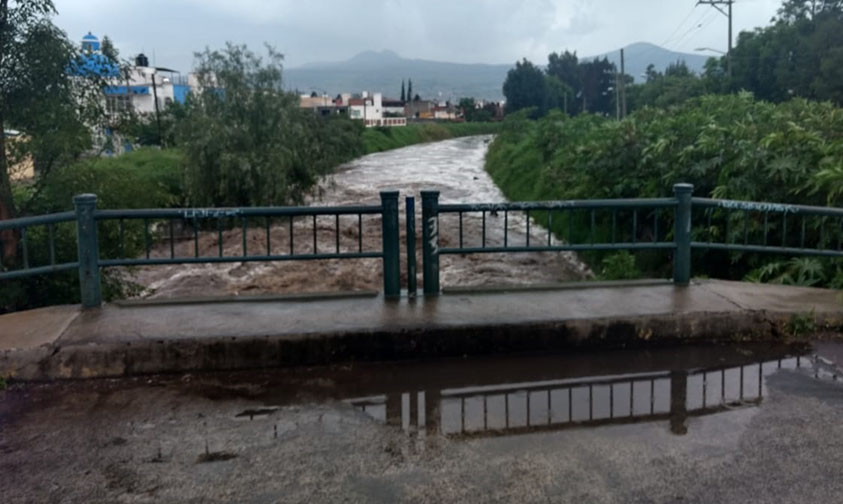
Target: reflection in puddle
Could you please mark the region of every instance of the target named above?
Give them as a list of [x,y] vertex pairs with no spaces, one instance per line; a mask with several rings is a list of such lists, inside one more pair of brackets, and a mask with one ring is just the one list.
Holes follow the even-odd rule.
[[717,367],[699,367],[676,370],[604,376],[586,376],[561,379],[446,388],[430,388],[345,399],[352,405],[375,419],[401,428],[413,435],[442,435],[456,437],[474,437],[508,435],[561,429],[649,421],[667,421],[673,433],[682,434],[687,433],[687,419],[743,407],[758,405],[767,394],[764,378],[780,369],[795,369],[815,365],[811,358],[795,356]]

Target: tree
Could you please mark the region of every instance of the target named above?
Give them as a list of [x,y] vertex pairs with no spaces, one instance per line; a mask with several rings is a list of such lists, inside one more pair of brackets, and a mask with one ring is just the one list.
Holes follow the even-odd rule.
[[308,190],[336,165],[359,153],[362,125],[358,122],[340,118],[333,119],[323,118],[299,107],[299,96],[282,88],[283,56],[267,45],[266,57],[260,57],[245,46],[229,44],[222,50],[206,50],[195,55],[198,62],[197,73],[200,89],[188,96],[183,118],[178,127],[178,143],[185,156],[185,183],[190,203],[196,205],[229,206],[276,205],[302,202]]
[[[40,177],[47,173],[55,166],[77,158],[92,147],[92,130],[97,129],[104,119],[102,88],[106,72],[101,67],[84,65],[79,50],[49,19],[56,11],[51,0],[0,0],[0,127],[0,219],[12,219],[19,213],[12,195],[9,169],[23,159],[31,158]],[[4,257],[12,258],[16,256],[17,238],[13,233],[5,232],[0,235]],[[21,130],[23,140],[8,142],[5,133],[6,128]]]
[[531,116],[537,117],[543,114],[546,103],[546,82],[544,72],[525,58],[516,63],[515,67],[509,70],[503,86],[503,93],[506,99],[507,113],[514,113],[522,109],[535,108]]
[[[567,88],[569,96],[562,96],[561,106],[556,107],[566,109],[565,104],[568,100],[573,101],[574,97],[580,93],[582,85],[582,76],[580,64],[575,52],[572,53],[566,50],[563,54],[551,53],[548,57],[548,66],[546,72],[548,76],[553,77]],[[568,107],[573,114],[579,111],[574,107]],[[553,86],[558,88],[555,81]]]
[[614,99],[612,93],[616,72],[614,64],[610,63],[606,58],[581,63],[580,67],[582,86],[579,94],[582,104],[582,111],[610,115],[614,113],[613,108]]
[[413,92],[412,80],[408,78],[408,84],[407,93],[406,97],[408,102],[413,96]]
[[119,61],[119,53],[112,41],[106,34],[101,41],[100,46],[101,53],[111,62],[117,64]]
[[401,89],[400,99],[402,103],[407,101],[406,100],[405,85],[404,80],[402,80]]

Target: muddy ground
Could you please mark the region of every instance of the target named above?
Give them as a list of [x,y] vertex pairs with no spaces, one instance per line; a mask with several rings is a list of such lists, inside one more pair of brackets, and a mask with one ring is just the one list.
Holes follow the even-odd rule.
[[[761,402],[731,403],[726,408],[684,419],[686,430],[678,434],[667,420],[657,418],[613,424],[577,425],[494,432],[489,435],[444,435],[445,429],[413,428],[413,412],[428,411],[428,405],[401,401],[396,424],[383,423],[383,412],[364,411],[366,405],[389,404],[394,393],[431,389],[443,395],[508,390],[511,405],[525,388],[539,389],[551,382],[563,387],[574,376],[626,371],[616,377],[674,367],[664,352],[608,353],[551,358],[509,358],[223,374],[16,385],[0,394],[0,493],[3,503],[180,503],[393,502],[764,503],[840,502],[843,491],[843,388],[833,367],[820,370],[813,364],[768,369]],[[711,355],[713,364],[755,357],[753,350],[730,349],[688,356]]]

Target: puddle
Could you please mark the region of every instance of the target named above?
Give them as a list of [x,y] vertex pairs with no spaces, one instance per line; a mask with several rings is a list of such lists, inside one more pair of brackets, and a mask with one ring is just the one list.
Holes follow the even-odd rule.
[[686,434],[689,418],[760,405],[768,394],[765,378],[782,369],[801,369],[818,378],[838,380],[836,365],[802,349],[751,345],[731,347],[687,347],[646,351],[582,352],[565,355],[506,357],[393,364],[374,364],[265,373],[263,393],[250,397],[264,402],[268,407],[239,412],[240,419],[270,416],[276,408],[289,405],[341,401],[378,421],[402,429],[412,436],[441,435],[454,438],[515,435],[524,433],[640,422],[661,422],[675,434]]

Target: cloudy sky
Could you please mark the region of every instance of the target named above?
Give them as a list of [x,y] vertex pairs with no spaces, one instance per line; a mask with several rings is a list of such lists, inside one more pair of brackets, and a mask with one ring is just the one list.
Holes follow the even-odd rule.
[[[709,6],[695,6],[694,0],[137,0],[55,0],[59,13],[55,21],[73,39],[79,39],[87,32],[110,35],[124,58],[143,51],[158,65],[189,71],[193,61],[193,52],[208,46],[216,48],[228,41],[243,43],[258,49],[265,41],[283,52],[290,67],[310,62],[344,60],[362,51],[390,49],[405,57],[459,62],[510,63],[523,57],[544,63],[547,53],[570,48],[582,56],[604,53],[641,40],[688,53],[701,46],[725,50],[727,19]],[[782,0],[737,0],[734,7],[735,33],[767,24]]]

